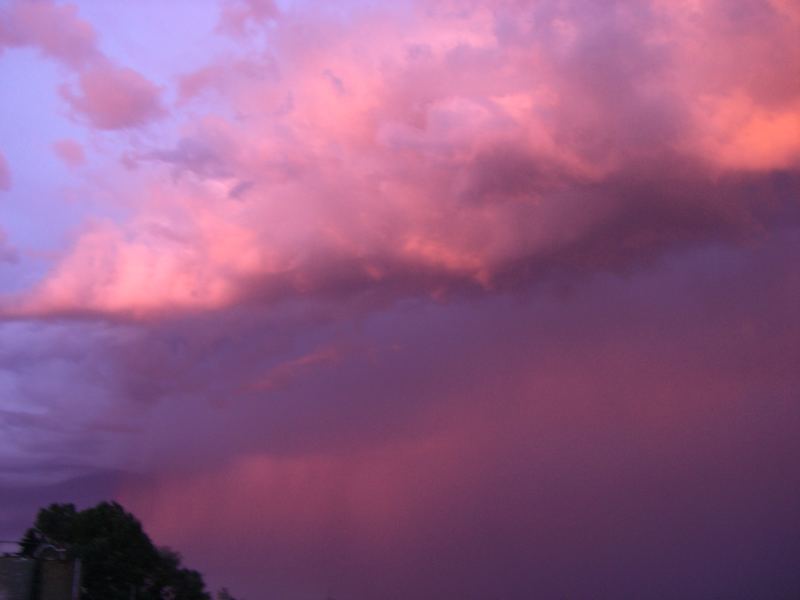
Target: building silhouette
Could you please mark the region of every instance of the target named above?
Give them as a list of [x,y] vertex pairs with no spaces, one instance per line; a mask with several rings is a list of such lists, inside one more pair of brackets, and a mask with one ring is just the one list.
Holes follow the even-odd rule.
[[0,557],[0,600],[80,600],[80,586],[81,564],[79,559],[69,558],[64,550],[47,544],[37,549],[33,557],[26,557],[19,554],[7,554]]

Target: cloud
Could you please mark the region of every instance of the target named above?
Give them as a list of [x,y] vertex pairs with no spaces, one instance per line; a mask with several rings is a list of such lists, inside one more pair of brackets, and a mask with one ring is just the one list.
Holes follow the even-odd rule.
[[[19,525],[23,524],[26,528],[34,523],[38,509],[55,502],[75,503],[82,508],[110,498],[119,483],[123,474],[112,472],[100,472],[71,478],[55,483],[51,481],[43,484],[30,484],[18,486],[3,485],[4,499],[4,509],[0,519],[0,536],[5,540],[17,540],[20,534]],[[13,544],[3,545],[5,551],[17,551]]]
[[[628,597],[788,597],[796,592],[796,499],[798,319],[796,315],[800,172],[797,120],[800,17],[791,2],[542,2],[449,0],[333,10],[301,3],[276,17],[271,4],[226,3],[220,21],[232,50],[177,78],[178,101],[165,128],[122,137],[115,148],[138,169],[113,169],[87,183],[105,202],[102,213],[76,229],[74,243],[39,282],[15,297],[3,297],[0,331],[0,398],[3,404],[4,485],[17,490],[99,473],[119,473],[103,483],[140,516],[159,542],[178,546],[212,581],[237,582],[249,598],[268,590],[283,597],[435,598]],[[166,114],[161,91],[132,72],[99,59],[84,65],[64,94],[78,115],[101,132],[148,124]],[[264,41],[245,36],[268,22]]]
[[[795,231],[749,247],[708,247],[680,254],[634,277],[584,277],[565,294],[548,291],[386,307],[360,319],[327,310],[236,308],[130,324],[46,323],[4,341],[4,363],[23,378],[26,392],[52,411],[38,417],[41,434],[5,438],[90,467],[97,460],[96,443],[106,449],[100,469],[120,472],[114,494],[139,516],[158,542],[184,549],[188,559],[216,582],[235,580],[236,590],[250,596],[266,588],[294,598],[330,591],[339,595],[484,598],[494,589],[513,599],[564,594],[583,597],[602,587],[611,596],[674,597],[678,589],[689,597],[750,595],[759,590],[778,597],[794,585],[794,571],[781,561],[752,561],[752,550],[792,554],[797,542],[790,523],[798,482],[788,476],[796,454],[798,327],[794,306],[799,283],[787,258],[800,252]],[[83,445],[70,444],[63,427],[81,423]],[[382,577],[363,578],[366,568]]]
[[165,114],[165,110],[161,103],[159,88],[134,70],[104,62],[82,71],[79,76],[77,92],[73,87],[66,85],[61,87],[61,95],[77,114],[87,119],[92,126],[101,130],[115,130],[141,126],[159,118]]
[[18,254],[14,247],[12,247],[8,241],[7,236],[4,230],[0,227],[0,264],[4,262],[16,262],[18,258]]
[[273,0],[223,0],[218,26],[218,31],[235,36],[245,35],[249,26],[263,25],[277,16],[278,12]]
[[107,58],[99,48],[97,35],[92,25],[78,16],[78,8],[71,4],[61,4],[46,0],[29,1],[13,0],[9,6],[0,10],[0,52],[6,47],[36,47],[45,56],[64,64],[77,74],[77,91],[72,85],[62,84],[60,92],[75,113],[85,118],[91,126],[101,130],[110,130],[137,127],[164,116],[165,110],[161,103],[159,88],[145,77],[132,69],[118,65]]
[[26,1],[22,0],[13,0],[0,10],[0,52],[4,47],[35,46],[46,56],[74,68],[81,68],[99,57],[96,32],[89,23],[79,17],[77,6],[70,4],[58,4],[49,0]]
[[245,391],[247,392],[272,390],[289,385],[305,371],[321,364],[336,362],[339,358],[339,352],[334,348],[321,348],[299,358],[290,360],[270,369],[266,374],[248,385]]
[[0,191],[8,191],[11,187],[11,176],[7,161],[3,153],[0,151]]
[[[567,595],[585,597],[602,588],[609,596],[688,597],[780,595],[794,588],[794,568],[778,558],[798,548],[792,521],[798,482],[790,476],[797,451],[798,324],[795,305],[800,283],[793,271],[800,244],[794,228],[745,245],[718,244],[684,249],[632,274],[569,278],[568,286],[383,305],[308,299],[269,306],[242,303],[209,311],[180,312],[140,321],[43,319],[0,325],[0,372],[12,381],[0,397],[17,401],[4,416],[5,486],[33,498],[64,497],[40,489],[48,481],[112,472],[112,493],[141,518],[157,542],[180,548],[211,581],[251,596],[266,588],[292,598],[326,593],[375,599],[390,596],[483,598],[498,590],[507,598]],[[16,500],[10,532],[30,521]],[[752,561],[753,549],[775,554],[776,560]],[[364,568],[382,577],[363,578]]]
[[[791,50],[798,23],[781,17],[782,5],[765,5],[757,11],[769,36],[715,2],[694,3],[694,16],[661,2],[600,12],[581,3],[500,3],[491,10],[480,2],[453,13],[442,3],[429,10],[355,12],[346,24],[332,16],[299,9],[276,20],[270,59],[224,71],[213,60],[183,99],[188,103],[201,89],[216,88],[207,116],[187,120],[176,143],[135,153],[149,165],[146,185],[158,196],[128,222],[88,232],[26,305],[29,311],[92,311],[141,315],[161,311],[216,308],[259,296],[263,300],[386,289],[392,295],[440,295],[463,289],[489,290],[563,273],[634,268],[669,249],[688,244],[749,239],[781,221],[793,222],[800,144],[792,133],[800,101],[800,90],[788,83],[796,58]],[[81,73],[78,91],[65,87],[63,97],[97,129],[115,129],[142,125],[165,114],[156,87],[131,71],[102,63]],[[785,53],[788,60],[770,67],[771,93],[743,67],[735,71],[725,57],[739,42],[753,47],[755,65],[771,52]],[[179,233],[181,241],[151,234],[151,224]],[[314,31],[315,45],[301,43],[295,32]],[[147,294],[135,292],[142,277],[150,281]],[[708,52],[687,51],[702,42]]]
[[56,141],[53,145],[53,149],[55,153],[67,166],[74,167],[78,167],[84,165],[86,161],[83,146],[74,140],[64,139]]

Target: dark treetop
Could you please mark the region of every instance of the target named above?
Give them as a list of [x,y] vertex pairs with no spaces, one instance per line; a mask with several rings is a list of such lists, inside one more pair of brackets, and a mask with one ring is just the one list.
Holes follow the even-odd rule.
[[82,565],[82,600],[160,600],[165,597],[180,600],[211,600],[200,573],[182,566],[179,554],[167,548],[157,548],[144,531],[140,522],[117,502],[103,502],[94,507],[78,511],[73,504],[53,504],[39,511],[34,526],[25,533],[20,543],[23,555],[33,556],[40,547],[47,544],[66,549],[68,556],[80,558]]

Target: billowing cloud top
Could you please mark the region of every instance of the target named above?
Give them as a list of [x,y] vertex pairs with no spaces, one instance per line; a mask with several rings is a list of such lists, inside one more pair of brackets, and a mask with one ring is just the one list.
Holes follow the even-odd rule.
[[[131,6],[118,18],[90,3],[14,0],[0,9],[0,65],[33,60],[54,92],[38,136],[49,166],[35,166],[18,128],[0,127],[0,145],[14,167],[14,187],[0,154],[1,268],[14,283],[0,289],[0,407],[9,433],[0,444],[0,478],[22,498],[68,495],[87,480],[130,503],[162,539],[186,549],[215,577],[233,573],[252,598],[266,585],[290,599],[335,594],[362,598],[785,597],[800,591],[784,560],[753,560],[758,550],[786,556],[799,549],[789,499],[800,490],[785,469],[800,453],[795,437],[798,344],[800,137],[800,10],[793,0],[651,0],[633,3],[580,0],[412,0],[396,3],[239,0],[186,8]],[[33,193],[46,196],[52,219],[30,218]],[[162,23],[178,11],[182,19],[152,31],[138,22]]]
[[[391,290],[389,294],[442,294],[458,288],[494,289],[538,279],[551,271],[625,268],[678,243],[749,237],[771,222],[785,219],[789,199],[765,174],[796,169],[800,155],[799,89],[789,74],[799,67],[796,12],[790,3],[668,3],[595,5],[591,3],[428,3],[339,14],[299,7],[280,15],[270,3],[225,4],[219,26],[244,37],[243,50],[181,75],[178,81],[181,110],[174,133],[136,143],[125,155],[129,164],[143,167],[125,179],[125,197],[136,196],[134,214],[123,223],[97,222],[81,235],[73,250],[18,310],[32,313],[90,311],[124,315],[227,306],[256,297],[259,301],[375,289]],[[134,71],[103,61],[80,70],[76,91],[67,86],[61,91],[71,107],[99,130],[136,126],[163,115],[158,88]],[[246,36],[259,26],[268,28],[269,44],[257,50]],[[76,32],[86,28],[70,10]],[[51,52],[41,39],[31,34],[32,42]],[[758,192],[742,194],[744,180]],[[61,42],[59,56],[72,57]]]

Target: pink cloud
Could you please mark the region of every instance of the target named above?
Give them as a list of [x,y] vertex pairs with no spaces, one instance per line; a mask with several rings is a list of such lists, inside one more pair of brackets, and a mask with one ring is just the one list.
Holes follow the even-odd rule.
[[[302,377],[252,391],[252,398],[212,402],[231,388],[212,388],[212,382],[247,380],[270,346],[287,355],[279,328],[260,328],[252,318],[204,318],[157,333],[140,342],[160,355],[127,362],[126,374],[146,364],[141,383],[159,381],[166,386],[148,425],[146,459],[152,478],[123,480],[119,493],[161,541],[184,548],[211,578],[223,580],[236,568],[237,581],[248,596],[263,588],[311,595],[332,586],[341,596],[382,599],[395,592],[411,598],[488,597],[500,587],[507,598],[590,596],[602,585],[610,597],[631,596],[657,583],[699,598],[738,589],[738,568],[763,589],[790,585],[793,570],[770,560],[769,566],[752,562],[752,546],[797,548],[791,520],[796,479],[785,479],[800,447],[794,433],[799,411],[791,393],[797,384],[797,320],[792,317],[799,282],[786,277],[791,267],[774,259],[798,251],[796,234],[758,248],[699,252],[629,279],[596,278],[579,283],[567,298],[551,294],[393,309],[355,325],[360,339],[373,345],[371,352],[342,352],[334,365],[315,357],[303,362]],[[729,551],[720,550],[719,536],[734,543]],[[542,572],[530,570],[531,563],[548,566]],[[364,578],[365,568],[383,577]]]
[[97,37],[91,25],[78,17],[78,10],[75,5],[67,3],[62,4],[46,0],[27,1],[23,0],[12,0],[9,5],[0,10],[0,50],[5,46],[12,47],[29,45],[38,47],[44,55],[64,63],[72,67],[80,68],[100,56],[96,47]]
[[246,33],[248,26],[255,26],[262,25],[277,16],[278,12],[273,0],[223,0],[221,13],[218,25],[218,30],[231,35],[242,35]]
[[318,349],[302,357],[285,362],[271,369],[266,373],[247,385],[245,390],[249,392],[274,390],[289,385],[306,371],[310,370],[323,364],[336,363],[341,357],[341,352],[334,347]]
[[[248,68],[220,69],[217,61],[184,82],[187,99],[210,86],[218,90],[214,105],[242,116],[238,120],[216,115],[186,121],[178,144],[139,156],[168,165],[170,177],[152,173],[157,201],[142,206],[140,216],[106,239],[106,250],[81,242],[39,292],[38,307],[141,312],[218,307],[250,296],[273,299],[377,288],[436,296],[458,288],[491,289],[565,270],[623,269],[676,245],[749,238],[780,217],[785,201],[769,181],[771,171],[796,167],[800,151],[793,132],[800,92],[788,84],[791,61],[773,67],[774,101],[768,101],[761,83],[729,68],[714,79],[707,74],[723,61],[738,22],[714,2],[697,2],[698,18],[690,20],[667,4],[654,2],[650,10],[601,14],[575,3],[545,4],[534,19],[527,3],[499,3],[494,13],[477,4],[456,13],[445,9],[356,14],[346,25],[313,13],[285,14],[276,25],[273,60]],[[81,74],[79,95],[67,89],[64,97],[97,128],[112,129],[146,123],[162,114],[157,88],[131,71],[108,66]],[[797,25],[766,11],[771,37],[745,29],[748,44],[784,50]],[[155,238],[140,248],[141,223],[163,222],[184,232],[185,246]],[[150,281],[147,294],[133,293],[144,266],[161,274]],[[685,48],[704,35],[717,51],[687,54]],[[762,203],[736,190],[740,176],[761,193]],[[114,259],[88,269],[88,247]],[[314,31],[315,45],[300,42],[295,32]],[[724,17],[734,32],[715,27]]]
[[0,191],[8,191],[11,187],[11,174],[4,154],[0,151]]
[[[751,27],[739,12],[705,0],[682,8],[655,0],[645,7],[606,12],[578,0],[565,3],[467,3],[454,12],[448,4],[356,12],[345,22],[311,9],[282,15],[271,32],[270,59],[215,60],[181,80],[184,103],[206,89],[215,89],[207,113],[199,118],[183,103],[187,117],[175,142],[129,154],[148,170],[132,179],[146,198],[129,221],[106,226],[106,234],[88,233],[24,304],[34,311],[93,311],[141,315],[190,309],[215,309],[257,297],[265,302],[366,292],[443,297],[460,290],[491,291],[569,274],[632,269],[677,247],[751,239],[793,215],[786,191],[774,184],[774,172],[796,173],[800,165],[796,128],[800,93],[791,74],[800,61],[791,50],[800,24],[785,15],[784,3],[754,9],[766,30]],[[65,87],[64,96],[94,127],[110,130],[145,124],[163,115],[158,88],[132,71],[101,63],[81,73],[77,91]],[[788,56],[760,78],[750,76],[771,52]],[[266,4],[237,4],[235,14],[271,15]],[[180,245],[168,236],[152,236],[151,224],[180,233]],[[739,43],[752,48],[734,64],[725,58]],[[149,280],[146,294],[136,282]],[[699,43],[709,51],[690,51]]]
[[108,59],[98,47],[97,35],[92,25],[78,17],[78,7],[68,3],[62,4],[47,0],[26,1],[15,0],[6,8],[0,9],[0,48],[30,46],[37,48],[47,57],[63,63],[75,71],[78,77],[77,91],[68,85],[62,85],[61,94],[75,112],[85,118],[92,126],[102,130],[110,130],[134,127],[145,124],[166,114],[160,99],[161,89],[132,69],[117,65]]
[[[212,580],[243,589],[246,596],[389,598],[635,598],[792,597],[797,595],[798,406],[800,169],[798,147],[800,14],[791,0],[651,0],[646,2],[437,0],[349,9],[301,3],[275,20],[272,3],[226,3],[219,26],[233,35],[234,58],[218,57],[178,80],[179,102],[165,127],[119,137],[127,172],[116,165],[90,182],[108,212],[76,229],[74,243],[35,285],[0,304],[0,394],[12,399],[0,451],[14,468],[0,471],[0,485],[21,473],[47,482],[73,469],[116,473],[117,493],[161,544],[175,545]],[[160,90],[137,74],[97,59],[82,66],[65,96],[77,114],[102,131],[145,125],[163,114]],[[265,47],[246,35],[269,20]]]
[[62,95],[76,113],[87,119],[92,126],[102,130],[122,129],[144,125],[163,116],[165,112],[160,99],[160,89],[154,84],[134,70],[102,62],[82,71],[79,76],[77,93],[71,86],[63,86],[61,90]]
[[53,149],[57,156],[67,165],[71,167],[76,167],[84,165],[86,161],[83,146],[74,140],[64,139],[56,141],[53,145]]
[[[565,287],[388,305],[364,296],[334,302],[242,303],[210,311],[180,311],[141,321],[113,319],[32,319],[0,330],[0,365],[10,365],[20,411],[36,405],[38,413],[6,416],[15,428],[0,442],[72,466],[114,468],[117,498],[142,519],[157,543],[177,547],[210,581],[252,598],[265,588],[286,597],[332,594],[378,600],[396,593],[412,598],[502,598],[591,597],[600,588],[610,597],[654,596],[648,590],[666,590],[664,597],[734,597],[745,581],[774,598],[796,583],[792,561],[753,561],[753,551],[793,556],[798,546],[794,517],[800,481],[793,475],[800,444],[797,438],[800,341],[796,305],[800,282],[794,272],[800,239],[793,229],[751,245],[683,248],[661,262],[622,277],[600,275],[566,280]],[[130,285],[147,293],[147,276]],[[151,226],[153,236],[181,237]],[[81,498],[86,488],[77,480],[72,493]],[[28,468],[44,480],[54,475]]]
[[18,259],[18,253],[14,247],[9,243],[6,232],[0,227],[0,263],[6,262],[7,263],[16,262]]
[[179,104],[184,104],[209,90],[213,90],[225,95],[237,95],[240,89],[244,95],[248,93],[247,89],[253,82],[260,81],[273,80],[279,76],[278,67],[273,57],[266,55],[236,59],[227,58],[215,61],[196,70],[181,75],[178,81],[178,98]]

